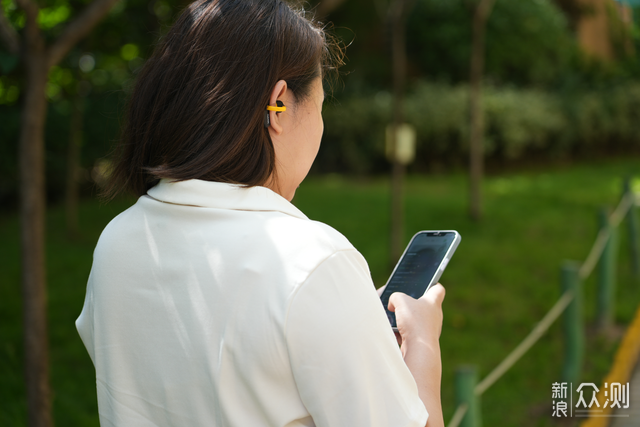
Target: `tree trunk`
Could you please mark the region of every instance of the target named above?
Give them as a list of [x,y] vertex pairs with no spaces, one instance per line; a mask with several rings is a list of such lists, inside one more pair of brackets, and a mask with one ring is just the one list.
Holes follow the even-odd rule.
[[470,187],[470,217],[477,222],[482,216],[482,198],[481,187],[484,173],[483,144],[484,127],[482,101],[482,80],[484,63],[486,23],[495,0],[480,0],[476,9],[473,20],[473,34],[470,70],[470,93],[469,97],[470,119],[470,138],[469,142],[470,158],[470,169],[469,173]]
[[49,383],[48,348],[45,273],[45,173],[44,150],[44,128],[47,104],[45,96],[45,89],[48,71],[48,62],[41,40],[32,42],[30,48],[25,54],[26,76],[26,90],[21,120],[19,147],[21,202],[22,273],[25,369],[29,427],[49,427],[53,425],[51,414],[51,395]]
[[102,19],[117,0],[94,0],[77,16],[69,23],[51,47],[47,50],[38,23],[39,9],[35,0],[16,0],[17,6],[24,11],[25,24],[20,37],[0,10],[0,35],[10,51],[16,53],[20,49],[26,72],[25,93],[22,111],[19,145],[21,240],[23,308],[24,364],[27,395],[28,423],[30,427],[53,427],[49,379],[46,295],[45,248],[45,219],[46,197],[45,188],[44,131],[47,109],[45,90],[50,67],[58,63],[79,40],[85,36]]
[[401,255],[403,246],[402,244],[404,232],[404,208],[403,185],[405,173],[405,167],[396,157],[397,131],[403,120],[403,100],[406,65],[404,11],[406,4],[406,0],[395,0],[391,6],[392,20],[392,52],[393,74],[393,123],[391,141],[391,150],[393,157],[391,188],[391,240],[390,263],[393,268]]
[[70,134],[67,155],[67,176],[65,200],[66,216],[66,225],[68,237],[72,239],[78,237],[78,215],[79,181],[80,159],[83,131],[84,98],[81,94],[76,93],[72,101],[72,108],[70,124]]

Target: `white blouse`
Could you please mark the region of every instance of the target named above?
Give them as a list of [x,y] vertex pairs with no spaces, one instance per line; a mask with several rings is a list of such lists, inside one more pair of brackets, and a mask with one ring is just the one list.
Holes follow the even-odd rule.
[[95,250],[83,310],[75,324],[96,368],[100,421],[102,426],[236,426],[240,427],[269,426],[393,427],[424,426],[428,417],[414,380],[404,362],[369,273],[366,261],[344,236],[325,224],[310,220],[293,205],[270,189],[196,180],[173,182],[163,180],[105,228]]

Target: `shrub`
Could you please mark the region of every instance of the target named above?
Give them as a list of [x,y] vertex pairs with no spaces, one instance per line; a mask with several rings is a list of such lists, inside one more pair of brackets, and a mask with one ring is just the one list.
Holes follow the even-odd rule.
[[[631,151],[637,149],[640,132],[640,82],[604,89],[558,93],[547,92],[540,89],[484,86],[483,93],[485,136],[484,140],[486,157],[508,161],[521,158],[534,151],[556,155],[570,156],[582,152],[601,152],[613,149]],[[320,154],[315,167],[316,171],[335,171],[361,174],[379,172],[389,167],[384,158],[384,131],[391,118],[391,96],[384,91],[372,96],[354,97],[325,106],[325,132]],[[435,163],[449,164],[461,161],[468,154],[468,85],[451,86],[439,83],[421,82],[412,89],[405,99],[404,111],[405,121],[415,126],[417,133],[417,152],[415,168],[424,168]]]

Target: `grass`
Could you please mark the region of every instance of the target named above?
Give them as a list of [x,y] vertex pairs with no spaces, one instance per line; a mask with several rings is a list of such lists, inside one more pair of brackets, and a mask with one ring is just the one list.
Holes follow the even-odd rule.
[[[560,296],[559,269],[563,259],[584,260],[597,234],[597,210],[603,205],[613,206],[619,200],[623,175],[638,174],[640,164],[628,159],[539,172],[527,172],[489,177],[484,184],[485,217],[481,223],[473,223],[466,217],[466,182],[464,176],[408,176],[405,189],[405,242],[420,229],[457,229],[463,241],[441,280],[447,290],[441,345],[443,360],[443,406],[447,423],[455,410],[453,382],[456,367],[462,364],[476,364],[481,379],[518,344]],[[101,230],[112,217],[132,203],[123,200],[104,206],[90,200],[83,203],[80,211],[82,238],[73,242],[65,238],[63,209],[55,207],[48,212],[47,269],[49,296],[49,331],[55,422],[63,426],[98,426],[94,370],[73,324],[81,309],[94,245]],[[344,234],[367,258],[376,286],[383,285],[391,269],[388,260],[389,187],[387,179],[352,180],[338,176],[311,177],[300,186],[294,203],[311,218],[328,223]],[[560,380],[563,350],[561,325],[557,324],[503,377],[482,396],[483,424],[505,426],[555,426],[551,413],[551,384]],[[0,217],[0,259],[4,260],[0,276],[0,376],[0,425],[27,425],[22,373],[21,302],[19,280],[18,218],[14,215]],[[592,326],[595,313],[595,280],[592,276],[584,283],[587,348],[582,381],[600,383],[609,367],[619,339],[596,336]],[[627,234],[623,226],[620,235],[616,323],[624,327],[629,322],[640,301],[638,283],[631,278]]]

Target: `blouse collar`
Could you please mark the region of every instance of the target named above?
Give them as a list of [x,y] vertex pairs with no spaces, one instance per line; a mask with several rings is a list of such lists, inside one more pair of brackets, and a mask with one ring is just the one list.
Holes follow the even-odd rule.
[[166,203],[198,207],[251,211],[278,211],[302,219],[309,219],[301,211],[283,197],[266,187],[256,186],[247,188],[242,185],[193,179],[184,181],[174,181],[167,179],[163,179],[148,191],[147,195],[156,200]]

